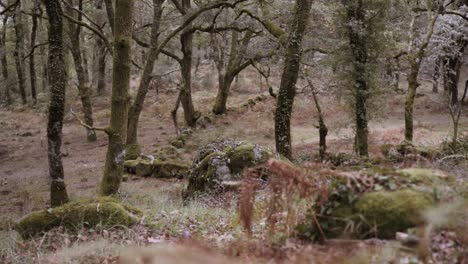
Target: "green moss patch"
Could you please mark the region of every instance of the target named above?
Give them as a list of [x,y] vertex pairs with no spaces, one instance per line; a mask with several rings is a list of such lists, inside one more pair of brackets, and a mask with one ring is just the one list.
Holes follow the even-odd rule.
[[68,203],[59,207],[34,212],[22,218],[15,224],[15,228],[23,238],[33,237],[44,232],[46,232],[55,227],[62,226],[71,231],[76,231],[83,227],[90,228],[98,226],[106,227],[117,226],[130,226],[138,222],[142,215],[141,211],[129,205],[121,203],[115,199],[107,197],[101,197],[101,198],[81,200]]

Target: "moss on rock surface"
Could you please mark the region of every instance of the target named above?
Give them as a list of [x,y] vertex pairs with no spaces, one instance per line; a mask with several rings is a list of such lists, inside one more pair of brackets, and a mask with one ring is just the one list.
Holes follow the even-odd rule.
[[423,223],[421,215],[422,211],[434,205],[432,197],[428,194],[408,189],[392,192],[383,191],[381,192],[373,192],[365,194],[357,201],[356,205],[357,213],[362,216],[364,221],[368,223],[369,232],[374,233],[377,237],[386,238],[393,238],[396,232],[405,230]]
[[125,159],[126,160],[135,160],[140,156],[141,152],[141,146],[138,144],[130,144],[126,146]]
[[221,139],[206,145],[200,148],[192,164],[189,177],[189,184],[184,194],[184,198],[188,198],[197,194],[218,192],[224,189],[224,183],[240,180],[244,169],[256,166],[266,161],[272,154],[259,145],[226,139]]
[[265,150],[265,149],[258,145],[250,143],[244,143],[230,150],[226,154],[226,156],[229,160],[229,167],[234,174],[242,173],[245,168],[251,167],[266,161],[272,155]]
[[50,230],[55,227],[62,226],[71,231],[75,231],[83,227],[89,228],[99,226],[105,227],[118,226],[130,226],[138,222],[143,213],[140,210],[129,205],[121,203],[115,199],[107,197],[100,197],[100,198],[80,200],[71,202],[56,208],[34,212],[22,218],[15,224],[15,228],[23,238],[29,238]]

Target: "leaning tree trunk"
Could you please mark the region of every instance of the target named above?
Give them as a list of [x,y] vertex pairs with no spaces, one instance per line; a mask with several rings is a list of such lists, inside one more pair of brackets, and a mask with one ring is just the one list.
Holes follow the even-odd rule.
[[213,107],[213,113],[217,115],[221,115],[227,112],[227,101],[229,94],[230,89],[235,78],[228,74],[226,74],[224,75],[219,76],[219,86],[217,96],[215,100],[215,103]]
[[5,92],[5,96],[6,102],[8,105],[12,103],[12,100],[10,90],[10,84],[8,83],[9,79],[8,64],[7,56],[6,43],[6,34],[7,30],[6,23],[7,25],[8,16],[4,15],[2,30],[0,38],[1,63],[2,67],[2,74],[4,82]]
[[109,142],[106,159],[103,178],[101,184],[101,195],[111,195],[116,194],[119,190],[124,170],[123,165],[125,158],[125,144],[127,131],[128,109],[129,96],[128,92],[130,79],[131,57],[132,26],[133,16],[133,0],[117,0],[115,8],[114,33],[113,70],[112,100],[110,126],[108,130]]
[[159,35],[160,23],[162,12],[162,8],[163,0],[153,0],[153,22],[151,34],[151,45],[139,85],[137,94],[133,103],[130,108],[128,118],[128,130],[126,142],[128,147],[132,145],[137,144],[138,123],[141,112],[143,108],[144,101],[149,88],[150,83],[152,79],[152,74],[155,62],[158,56],[158,39]]
[[37,13],[39,9],[40,3],[38,0],[35,0],[33,4],[32,14],[31,16],[32,20],[31,35],[31,41],[30,45],[31,49],[31,53],[29,59],[30,82],[31,88],[31,95],[33,100],[33,104],[37,104],[37,80],[36,76],[35,59],[34,49],[35,49],[37,31],[38,21],[38,15]]
[[[84,114],[84,120],[86,124],[92,127],[93,125],[93,115],[91,99],[91,92],[89,88],[89,77],[88,73],[83,66],[83,59],[81,51],[80,36],[80,28],[70,22],[68,24],[68,33],[71,45],[70,51],[72,55],[77,75],[78,83],[78,89],[82,105],[82,109]],[[95,131],[90,129],[86,128],[87,136],[87,140],[90,142],[96,141],[97,137]],[[73,10],[68,7],[66,11],[68,15],[73,17]],[[73,6],[73,0],[68,0],[69,5]]]
[[296,94],[296,84],[298,77],[300,63],[302,52],[301,48],[303,36],[308,22],[312,3],[312,0],[297,0],[294,17],[292,23],[292,31],[289,35],[287,43],[287,49],[285,57],[285,61],[277,102],[275,117],[275,135],[276,149],[279,154],[290,159],[292,158],[292,152],[290,126],[290,122],[295,94]]
[[16,35],[15,44],[15,50],[14,55],[15,61],[18,80],[18,86],[23,104],[27,104],[26,93],[26,88],[25,71],[23,57],[24,59],[24,34],[22,16],[20,11],[21,7],[20,2],[19,2],[16,13],[15,13],[13,21],[14,21],[15,35]]
[[68,202],[68,197],[64,180],[64,171],[61,156],[62,131],[65,103],[66,75],[64,57],[64,49],[62,33],[63,29],[63,16],[59,0],[49,0],[44,2],[47,11],[49,24],[49,56],[48,60],[50,81],[50,99],[48,125],[47,131],[48,147],[49,172],[51,180],[51,206],[58,206]]

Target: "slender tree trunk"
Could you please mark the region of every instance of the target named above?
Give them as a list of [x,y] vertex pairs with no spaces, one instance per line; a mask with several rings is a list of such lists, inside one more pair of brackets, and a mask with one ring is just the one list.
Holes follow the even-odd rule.
[[4,82],[5,92],[5,96],[6,102],[8,105],[12,103],[12,99],[11,97],[9,80],[8,63],[7,57],[6,40],[6,36],[7,28],[6,24],[9,17],[5,14],[3,19],[2,30],[0,38],[1,61],[2,69],[2,74]]
[[438,93],[439,80],[440,74],[440,63],[441,65],[440,57],[437,57],[435,62],[434,64],[433,81],[433,87],[432,92],[434,93]]
[[21,1],[17,6],[13,21],[14,21],[15,35],[16,35],[15,44],[15,50],[14,55],[15,61],[18,80],[18,86],[23,104],[27,104],[26,92],[26,88],[25,71],[23,57],[24,59],[24,34],[22,17],[21,10]]
[[139,85],[137,94],[133,103],[130,108],[128,118],[128,130],[126,142],[128,146],[132,145],[137,144],[138,123],[141,112],[143,108],[144,101],[149,88],[150,83],[152,79],[151,73],[152,74],[155,62],[158,56],[158,40],[161,16],[162,14],[162,8],[163,0],[153,0],[153,22],[151,36],[151,45]]
[[[106,47],[104,43],[101,38],[97,37],[96,40],[96,47],[95,54],[96,52],[97,78],[97,94],[100,95],[104,94],[106,89],[106,84],[105,80],[106,76]],[[101,0],[95,2],[95,5],[97,14],[96,21],[100,27],[104,27],[105,24],[102,13],[103,5],[102,7],[103,1]]]
[[[181,71],[183,80],[183,84],[181,88],[181,104],[184,111],[184,116],[186,124],[190,127],[194,127],[198,118],[200,117],[200,113],[196,112],[193,104],[191,86],[192,88],[192,65],[193,37],[193,33],[190,31],[191,25],[189,25],[186,30],[183,31],[180,37],[181,44],[183,56],[181,63]],[[182,0],[182,7],[188,14],[191,8],[191,0]]]
[[104,0],[106,8],[106,11],[109,23],[111,30],[112,33],[114,33],[114,14],[113,1],[111,0]]
[[36,41],[37,28],[38,22],[37,13],[39,9],[40,2],[36,0],[35,0],[33,4],[32,15],[31,39],[30,48],[31,46],[31,54],[29,58],[30,83],[31,87],[31,92],[33,103],[34,104],[38,103],[37,102],[37,80],[36,76],[35,59],[35,55],[33,51],[34,47],[35,47]]
[[282,75],[280,87],[278,95],[275,119],[275,135],[276,149],[279,154],[289,159],[292,159],[292,152],[290,126],[290,121],[294,99],[296,92],[296,84],[298,77],[300,63],[302,52],[302,40],[309,18],[312,2],[311,0],[297,0],[294,17],[292,23],[291,32],[288,37],[283,74]]
[[[68,27],[68,33],[71,45],[70,53],[71,52],[74,63],[78,81],[78,89],[80,97],[82,104],[82,108],[84,115],[84,120],[86,124],[92,127],[93,125],[93,115],[91,99],[91,92],[89,88],[89,78],[88,73],[83,66],[83,60],[81,51],[80,34],[80,29],[75,24],[71,23],[67,23]],[[91,142],[96,141],[97,137],[95,131],[90,129],[86,128],[87,136],[87,140]],[[69,16],[74,16],[73,10],[68,7],[65,9]],[[68,0],[69,5],[73,6],[73,0]]]
[[66,76],[64,58],[64,49],[62,33],[63,29],[63,16],[59,0],[49,0],[44,2],[47,11],[49,24],[49,56],[48,60],[50,81],[50,92],[51,98],[49,108],[48,129],[47,127],[48,149],[49,171],[51,182],[51,206],[58,206],[68,202],[68,197],[64,180],[64,171],[61,156],[62,131],[65,103]]
[[419,68],[419,64],[415,61],[410,61],[410,72],[407,77],[408,85],[408,89],[405,102],[405,140],[411,142],[413,139],[413,121],[414,103],[416,95],[416,91],[420,84],[418,82]]
[[408,88],[406,96],[405,107],[405,140],[411,142],[412,142],[413,138],[413,119],[414,105],[417,89],[419,87],[418,78],[421,62],[425,54],[426,49],[429,43],[434,31],[434,26],[437,20],[439,14],[438,10],[434,15],[428,27],[428,31],[425,37],[422,41],[418,48],[415,48],[414,26],[416,17],[413,17],[411,24],[411,29],[409,45],[409,50],[407,55],[410,69],[407,78],[408,84]]
[[131,58],[132,25],[133,17],[133,0],[117,0],[115,8],[114,33],[113,72],[112,100],[111,111],[110,126],[108,130],[109,141],[103,177],[101,185],[101,195],[111,195],[116,194],[119,190],[124,170],[123,165],[125,158],[125,145],[127,129],[129,94],[128,93],[130,80]]

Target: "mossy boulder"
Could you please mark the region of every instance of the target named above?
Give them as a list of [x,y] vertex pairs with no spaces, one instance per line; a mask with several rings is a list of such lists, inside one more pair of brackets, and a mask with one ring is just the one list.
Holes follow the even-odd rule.
[[75,231],[84,228],[93,228],[97,226],[105,227],[118,226],[130,226],[138,222],[143,213],[140,210],[129,205],[122,203],[115,199],[107,197],[100,197],[100,198],[81,200],[71,202],[59,207],[34,212],[21,218],[15,225],[15,230],[19,232],[22,237],[26,239],[40,234],[58,226],[62,226],[71,231]]
[[226,154],[226,156],[229,160],[229,167],[234,174],[242,173],[245,168],[251,167],[264,162],[272,155],[259,145],[250,143],[244,143],[234,148],[229,150]]
[[182,177],[188,174],[189,166],[186,162],[184,162],[177,149],[172,146],[166,146],[157,150],[155,154],[151,155],[140,155],[139,159],[133,160],[129,160],[124,162],[124,166],[127,172],[130,173],[135,174],[139,176],[146,177],[167,178]]
[[449,183],[454,179],[442,171],[434,169],[416,168],[407,168],[405,169],[396,170],[396,172],[401,174],[402,177],[405,177],[413,183],[431,185],[438,184],[442,182]]
[[141,146],[138,144],[129,144],[126,146],[125,159],[126,160],[135,160],[140,156],[141,152]]
[[159,178],[180,178],[187,174],[189,169],[189,165],[181,162],[169,161],[164,161],[156,160],[154,164],[153,165],[152,177]]
[[[409,228],[414,227],[422,223],[421,213],[435,204],[437,200],[444,196],[445,189],[451,187],[438,179],[447,179],[446,175],[437,170],[415,169],[405,169],[401,170],[375,168],[364,173],[353,175],[351,179],[335,176],[331,181],[325,202],[317,203],[312,209],[317,218],[321,228],[327,238],[346,237],[359,239],[372,237],[387,238],[393,238],[396,232],[404,232]],[[298,226],[298,235],[313,239],[321,239],[318,224],[311,219]]]
[[272,154],[259,145],[226,139],[222,139],[208,144],[200,148],[192,164],[189,176],[189,183],[183,197],[188,198],[197,194],[208,193],[215,193],[224,190],[226,184],[241,180],[243,170],[247,168],[256,166],[266,161]]
[[386,191],[366,193],[356,202],[356,208],[357,212],[367,223],[370,232],[381,238],[393,238],[396,232],[400,231],[404,231],[409,228],[417,226],[423,223],[422,212],[435,204],[433,198],[429,193],[424,193],[409,189],[405,189],[400,191],[390,192]]

